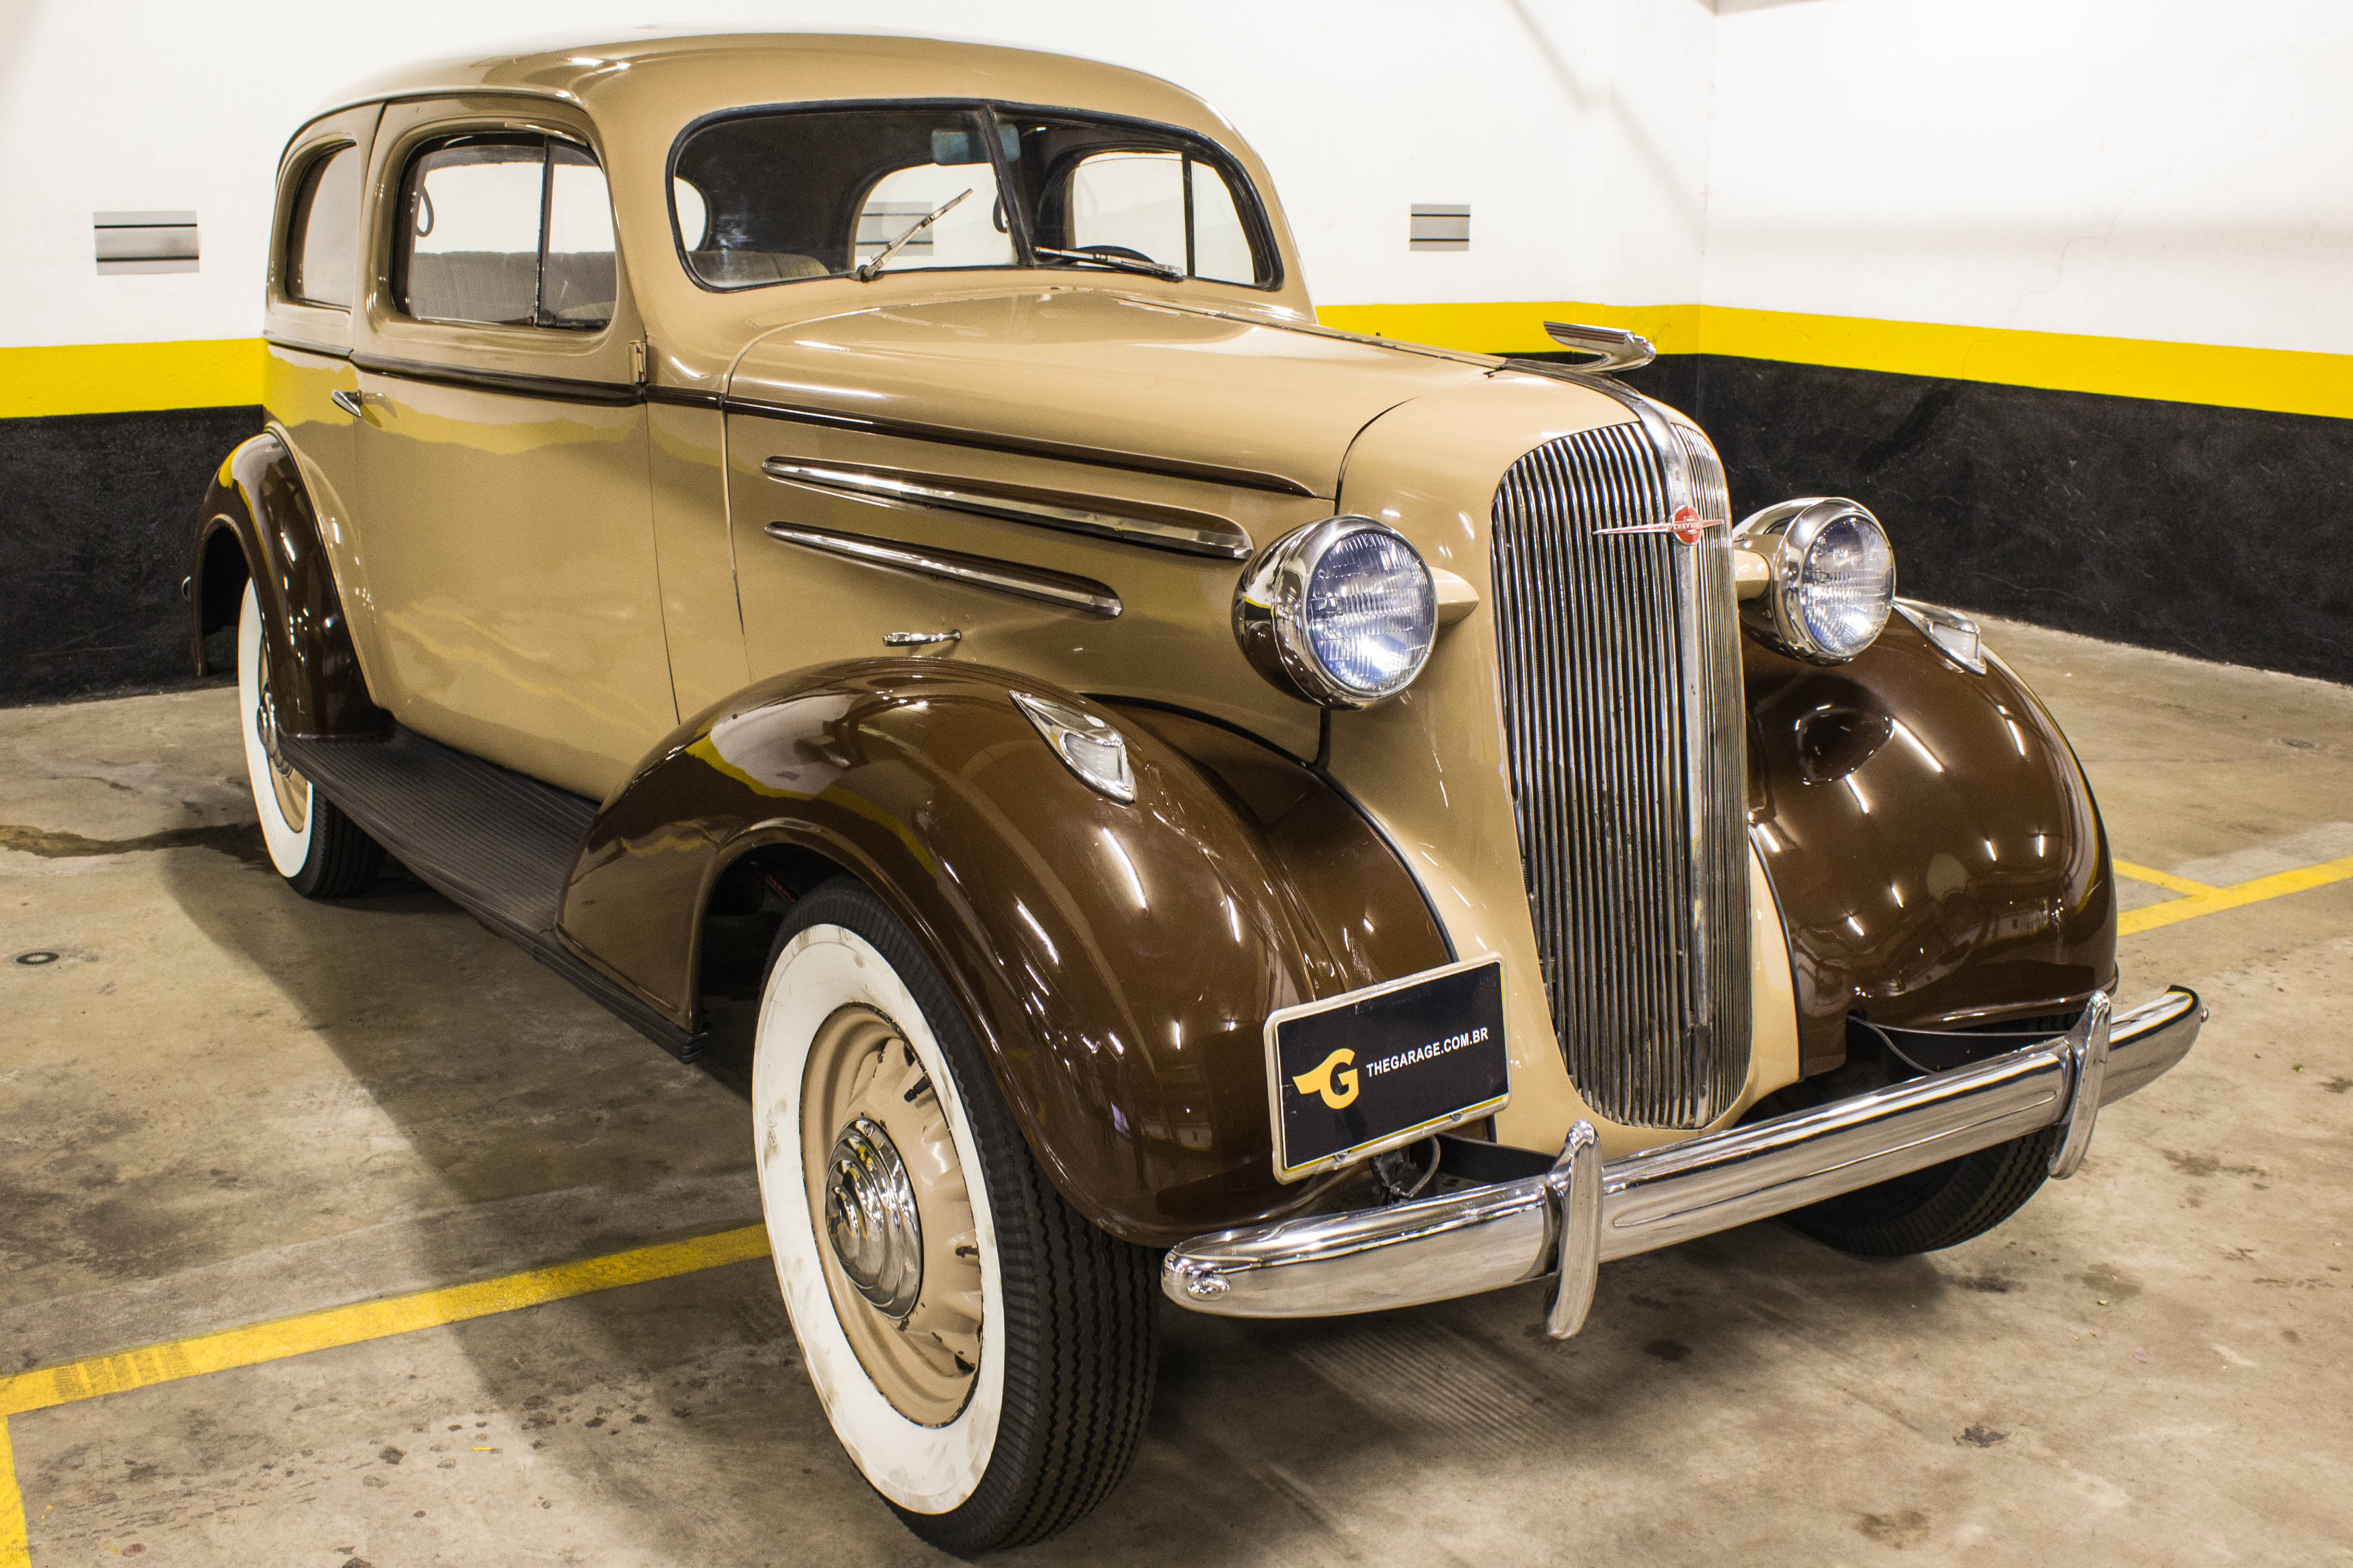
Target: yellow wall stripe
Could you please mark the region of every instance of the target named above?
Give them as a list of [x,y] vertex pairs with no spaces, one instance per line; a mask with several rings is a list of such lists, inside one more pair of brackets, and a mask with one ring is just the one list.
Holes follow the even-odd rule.
[[[1558,348],[1542,332],[1543,321],[1564,320],[1626,328],[1650,338],[1662,353],[1706,353],[2261,410],[2353,418],[2353,356],[1691,305],[1622,307],[1575,301],[1324,306],[1317,312],[1326,324],[1350,331],[1475,352],[1543,352]],[[0,348],[0,418],[249,405],[260,402],[264,351],[258,338],[195,342]]]
[[2224,888],[2213,888],[2169,878],[2163,881],[2119,863],[2116,868],[2122,874],[2179,890],[2185,888],[2203,888],[2182,898],[2124,912],[2119,918],[2118,933],[2125,936],[2353,878],[2353,856],[2333,861],[2256,879]]
[[1625,328],[1649,337],[1662,353],[1705,353],[2185,403],[2353,418],[2353,355],[2323,353],[1796,313],[1705,305],[1618,306],[1563,301],[1498,304],[1321,306],[1318,319],[1341,329],[1471,351],[1515,353],[1558,350],[1541,329],[1546,319]]
[[645,1282],[767,1256],[765,1228],[749,1227],[386,1300],[354,1304],[110,1354],[0,1379],[0,1417],[151,1385],[464,1321],[604,1289]]
[[264,349],[259,338],[204,341],[0,348],[0,417],[98,414],[251,405],[262,402]]

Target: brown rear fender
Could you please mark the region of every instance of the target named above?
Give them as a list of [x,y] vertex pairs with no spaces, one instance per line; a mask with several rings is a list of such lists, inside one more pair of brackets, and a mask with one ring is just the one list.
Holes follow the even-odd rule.
[[[1446,963],[1449,946],[1416,881],[1366,820],[1311,769],[1248,738],[1185,714],[1098,703],[998,670],[913,658],[867,663],[761,681],[676,730],[600,810],[563,900],[562,935],[689,1028],[699,1025],[695,983],[702,911],[723,870],[753,850],[785,846],[822,856],[872,886],[916,933],[959,997],[1030,1145],[1066,1197],[1118,1237],[1150,1246],[1294,1207],[1303,1193],[1273,1181],[1261,1025],[1271,1011]],[[1015,689],[1092,709],[1124,731],[1137,793],[1132,805],[1098,795],[1069,770],[1008,695]]]
[[1850,1011],[1891,1026],[1948,1029],[2071,1013],[2116,979],[2116,907],[2108,846],[2095,805],[2073,752],[2041,702],[1999,661],[1978,675],[1952,664],[1909,623],[1896,616],[1864,655],[1828,668],[1795,662],[1744,638],[1750,752],[1749,819],[1786,921],[1796,984],[1804,1070],[1810,1077],[1842,1062]]
[[280,731],[301,737],[389,732],[392,721],[369,697],[307,488],[281,436],[266,431],[242,443],[224,460],[206,490],[191,585],[192,651],[196,674],[207,672],[207,634],[236,626],[244,583],[252,581],[261,608],[274,710]]

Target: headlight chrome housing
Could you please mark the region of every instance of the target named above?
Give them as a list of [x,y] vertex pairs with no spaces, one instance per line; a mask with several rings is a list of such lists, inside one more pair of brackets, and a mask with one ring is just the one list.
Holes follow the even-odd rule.
[[1360,709],[1399,693],[1418,676],[1431,651],[1438,626],[1435,585],[1427,564],[1402,533],[1369,517],[1341,515],[1296,530],[1268,546],[1244,573],[1236,591],[1232,616],[1237,637],[1254,667],[1279,689],[1326,707]]
[[1868,648],[1883,628],[1894,602],[1895,564],[1884,531],[1868,509],[1845,498],[1809,498],[1785,501],[1750,515],[1734,529],[1733,544],[1763,557],[1768,569],[1765,591],[1742,604],[1743,620],[1757,636],[1778,650],[1809,662],[1826,665],[1849,661]]

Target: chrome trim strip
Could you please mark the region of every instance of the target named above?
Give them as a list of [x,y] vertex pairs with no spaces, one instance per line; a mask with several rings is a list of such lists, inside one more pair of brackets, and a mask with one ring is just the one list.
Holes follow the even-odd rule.
[[[2072,1031],[1964,1068],[1602,1163],[1590,1247],[1578,1229],[1579,1139],[1573,1129],[1561,1160],[1546,1173],[1372,1209],[1241,1227],[1195,1237],[1171,1249],[1163,1266],[1163,1293],[1188,1310],[1240,1317],[1306,1317],[1392,1309],[1474,1294],[1569,1270],[1547,1309],[1547,1329],[1567,1326],[1597,1266],[1787,1212],[2059,1124],[2089,1125],[2099,1107],[2147,1085],[2189,1052],[2207,1015],[2195,993],[2179,987],[2112,1020],[2094,1006]],[[2084,1065],[2104,1026],[2109,1039],[2105,1076]]]
[[892,567],[977,586],[1104,618],[1118,617],[1124,607],[1116,593],[1107,585],[1082,577],[952,552],[913,548],[901,543],[831,530],[776,521],[766,525],[764,531],[774,539],[875,565]]
[[980,487],[934,476],[872,467],[843,467],[772,457],[761,464],[763,473],[780,481],[887,504],[953,510],[1227,560],[1246,560],[1254,549],[1250,535],[1233,522],[1207,514],[1170,510],[1164,518],[1064,504],[1080,497],[1048,500],[1041,494],[1019,494],[1011,487]]
[[614,405],[634,405],[641,400],[641,389],[635,385],[517,373],[466,368],[355,352],[348,356],[353,366],[370,373],[416,382],[550,400]]
[[1095,466],[1160,474],[1232,487],[1314,498],[1320,493],[1292,479],[1261,471],[1124,451],[880,416],[859,416],[731,395],[724,397],[724,408],[733,413],[983,449],[1002,451]]

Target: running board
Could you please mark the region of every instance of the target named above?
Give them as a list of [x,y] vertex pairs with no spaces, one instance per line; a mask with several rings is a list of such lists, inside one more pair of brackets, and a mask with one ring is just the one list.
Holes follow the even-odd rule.
[[402,729],[386,738],[339,739],[280,735],[285,759],[412,873],[684,1062],[695,1060],[702,1041],[568,948],[556,934],[562,895],[598,807],[593,803]]

